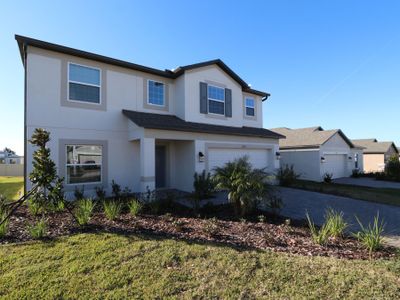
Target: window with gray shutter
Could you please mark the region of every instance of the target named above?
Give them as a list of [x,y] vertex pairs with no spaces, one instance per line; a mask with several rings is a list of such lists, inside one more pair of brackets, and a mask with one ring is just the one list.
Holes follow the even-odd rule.
[[200,113],[205,114],[209,113],[208,112],[208,108],[207,101],[208,103],[207,88],[207,84],[203,82],[200,82]]
[[225,116],[228,117],[232,117],[232,93],[231,89],[225,89]]

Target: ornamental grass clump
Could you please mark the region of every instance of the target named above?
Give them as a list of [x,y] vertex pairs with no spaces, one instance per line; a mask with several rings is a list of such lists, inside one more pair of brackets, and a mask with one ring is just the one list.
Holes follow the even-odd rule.
[[7,234],[8,230],[9,223],[9,219],[6,219],[7,215],[8,215],[8,211],[4,208],[0,207],[0,238],[5,236]]
[[374,218],[373,224],[368,224],[368,227],[365,227],[358,218],[356,215],[357,223],[359,223],[361,230],[358,232],[353,234],[360,242],[362,244],[366,247],[371,255],[371,253],[378,250],[382,247],[383,238],[382,234],[384,231],[385,224],[384,221],[379,219],[379,212]]
[[143,206],[137,199],[133,198],[129,203],[128,206],[130,213],[133,216],[137,216],[141,211],[143,207]]
[[327,228],[329,236],[334,238],[338,238],[343,237],[344,232],[348,225],[343,216],[343,212],[338,212],[331,208],[330,208],[326,211],[325,220],[325,225]]
[[326,225],[326,223],[322,225],[319,229],[317,227],[311,219],[307,211],[306,216],[309,228],[311,233],[311,237],[314,242],[319,245],[326,245],[328,241],[329,237],[329,229]]
[[80,226],[84,226],[88,224],[92,215],[95,205],[92,199],[88,198],[86,199],[82,199],[77,201],[76,203],[76,207],[74,211],[74,215],[76,220]]
[[47,227],[46,223],[44,219],[39,220],[36,224],[29,226],[28,227],[29,234],[30,234],[32,238],[37,239],[41,239],[45,237],[47,232]]
[[106,218],[112,221],[119,217],[120,214],[122,210],[122,203],[113,200],[109,200],[107,201],[103,201],[103,207]]

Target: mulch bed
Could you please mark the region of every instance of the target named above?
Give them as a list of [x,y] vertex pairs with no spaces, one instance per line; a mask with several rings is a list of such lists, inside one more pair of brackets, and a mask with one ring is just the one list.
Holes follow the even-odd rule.
[[[87,227],[83,228],[76,224],[73,218],[68,212],[47,214],[48,234],[48,239],[84,232],[107,232],[123,234],[139,234],[154,235],[200,242],[209,242],[223,244],[238,248],[268,250],[308,256],[326,256],[347,259],[369,259],[369,253],[358,241],[350,237],[343,239],[331,239],[326,246],[320,246],[313,243],[308,229],[299,222],[294,222],[289,226],[284,224],[282,219],[267,216],[267,222],[232,221],[227,218],[228,211],[217,219],[207,219],[166,214],[161,216],[146,214],[134,217],[127,213],[122,214],[116,221],[107,220],[102,212],[96,212]],[[0,244],[22,242],[32,240],[27,229],[27,224],[33,224],[36,218],[30,215],[24,205],[11,218],[8,234],[4,238],[0,238]],[[388,258],[396,256],[394,248],[386,247],[381,250],[373,253],[373,258]]]

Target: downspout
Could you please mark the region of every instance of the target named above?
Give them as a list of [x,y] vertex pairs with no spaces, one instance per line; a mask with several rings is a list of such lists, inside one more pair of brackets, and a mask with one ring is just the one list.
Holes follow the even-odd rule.
[[27,152],[28,154],[27,147],[27,44],[25,43],[24,42],[23,47],[24,58],[23,56],[24,63],[23,61],[24,67],[24,195],[26,194],[27,190],[27,186],[28,182],[27,177]]

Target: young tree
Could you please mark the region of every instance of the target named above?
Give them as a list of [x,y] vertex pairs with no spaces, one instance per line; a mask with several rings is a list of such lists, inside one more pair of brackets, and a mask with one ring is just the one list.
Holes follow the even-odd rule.
[[50,133],[42,128],[36,128],[29,142],[38,148],[33,155],[33,169],[29,176],[30,180],[34,186],[37,186],[37,190],[31,197],[32,201],[44,208],[51,206],[49,205],[57,206],[60,201],[64,201],[63,188],[63,179],[58,177],[55,164],[50,157],[50,149],[46,147],[47,144],[50,140]]

